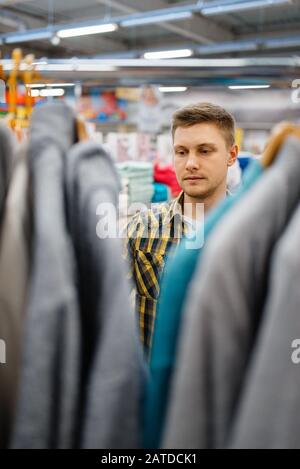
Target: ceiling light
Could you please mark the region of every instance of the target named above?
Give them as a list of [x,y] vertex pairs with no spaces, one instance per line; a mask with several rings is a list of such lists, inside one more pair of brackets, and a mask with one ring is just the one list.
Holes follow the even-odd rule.
[[126,20],[121,21],[120,25],[123,27],[127,27],[138,26],[156,23],[188,19],[192,18],[193,14],[192,11],[184,11],[180,12],[172,12],[161,14],[157,14],[147,15],[145,14],[130,18]]
[[64,95],[65,94],[65,90],[63,89],[57,88],[59,89],[43,89],[39,91],[39,95],[42,97],[60,97]]
[[257,40],[251,40],[247,41],[227,42],[212,44],[197,46],[196,51],[201,55],[224,54],[222,53],[238,52],[247,51],[245,52],[253,51],[257,50],[259,44]]
[[26,84],[26,87],[31,88],[44,88],[47,86],[44,84]]
[[228,89],[235,90],[240,90],[257,89],[265,89],[270,88],[271,85],[233,85],[228,87],[230,88]]
[[27,84],[26,87],[33,88],[38,88],[53,87],[57,87],[61,88],[66,87],[73,87],[76,85],[73,83],[49,83],[45,84]]
[[189,49],[183,49],[179,50],[163,51],[151,52],[147,52],[144,54],[144,58],[150,60],[163,59],[167,59],[180,58],[189,57],[193,55],[193,51]]
[[42,40],[51,38],[52,34],[50,31],[43,30],[30,32],[30,30],[25,32],[17,34],[13,34],[5,36],[5,42],[6,44],[10,44],[22,42],[33,41]]
[[169,87],[161,86],[160,88],[159,86],[159,91],[163,93],[174,92],[185,92],[187,89],[187,87],[183,86],[179,86]]
[[75,83],[49,83],[48,82],[47,87],[61,87],[59,88],[68,87],[74,87],[75,85]]
[[264,7],[279,6],[287,4],[291,4],[291,0],[251,0],[247,1],[232,2],[227,4],[221,4],[217,1],[215,5],[213,3],[210,5],[208,4],[200,10],[201,14],[205,16],[212,16],[225,14],[235,12],[252,10],[264,8]]
[[91,26],[74,28],[70,28],[61,30],[57,32],[57,36],[60,38],[65,38],[76,37],[80,36],[98,34],[112,32],[118,29],[118,25],[113,23],[109,24],[110,23],[106,24],[96,25]]

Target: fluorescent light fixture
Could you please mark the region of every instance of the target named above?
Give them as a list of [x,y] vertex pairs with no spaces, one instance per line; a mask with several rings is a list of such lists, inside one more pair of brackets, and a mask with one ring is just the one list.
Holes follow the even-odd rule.
[[57,87],[61,88],[68,87],[74,87],[75,85],[75,83],[49,83],[48,82],[47,87]]
[[213,5],[206,4],[208,5],[204,7],[199,11],[205,16],[220,15],[235,12],[243,11],[252,10],[270,7],[275,6],[281,6],[287,4],[291,4],[291,0],[250,0],[246,1],[234,2],[226,4],[218,4]]
[[204,55],[219,54],[231,52],[252,51],[256,51],[258,47],[258,43],[256,40],[250,41],[225,42],[214,44],[210,44],[201,46],[197,46],[196,50],[199,54]]
[[49,31],[44,30],[40,31],[36,31],[30,32],[30,30],[28,30],[28,31],[5,36],[5,43],[7,44],[11,44],[23,42],[34,41],[43,40],[51,38],[53,33]]
[[172,12],[161,14],[150,14],[147,16],[146,14],[142,15],[138,15],[135,17],[130,18],[126,20],[121,21],[120,25],[123,27],[129,27],[146,25],[156,23],[188,19],[192,18],[193,14],[192,11],[183,11],[181,12]]
[[66,90],[58,88],[56,89],[43,89],[39,91],[39,95],[42,97],[60,97],[64,95]]
[[232,85],[228,87],[230,88],[228,89],[235,90],[240,90],[257,89],[265,89],[270,88],[271,85]]
[[60,97],[64,95],[65,93],[64,89],[54,89],[44,88],[42,89],[30,89],[30,93],[31,97]]
[[46,84],[27,84],[26,87],[31,88],[37,88],[35,89],[41,88],[45,88],[46,86]]
[[57,32],[57,36],[60,38],[68,38],[81,36],[88,35],[98,34],[112,32],[118,29],[118,25],[113,23],[109,23],[107,24],[103,24],[83,27],[73,28],[64,29]]
[[73,83],[48,83],[46,84],[27,84],[26,87],[33,88],[44,88],[48,87],[49,88],[54,87],[52,88],[57,87],[61,88],[68,87],[73,87],[76,85]]
[[174,87],[161,86],[160,88],[159,86],[159,91],[163,93],[174,92],[185,92],[187,89],[187,87],[183,86],[172,86]]
[[147,52],[144,54],[144,58],[148,60],[166,59],[181,58],[189,57],[193,55],[193,51],[189,49],[182,49],[180,50],[163,51],[151,52]]

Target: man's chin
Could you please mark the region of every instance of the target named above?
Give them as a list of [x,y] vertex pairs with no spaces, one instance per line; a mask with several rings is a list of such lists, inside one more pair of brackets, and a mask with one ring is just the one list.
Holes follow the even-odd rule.
[[199,198],[201,199],[207,197],[209,193],[209,191],[207,187],[192,187],[188,186],[188,187],[184,185],[183,188],[183,192],[188,196],[192,198]]

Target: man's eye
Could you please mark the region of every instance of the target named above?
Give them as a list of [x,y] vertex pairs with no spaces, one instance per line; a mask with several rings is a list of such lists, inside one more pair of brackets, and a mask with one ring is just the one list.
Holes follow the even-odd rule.
[[185,152],[183,150],[179,150],[175,153],[180,156],[184,156],[185,154]]

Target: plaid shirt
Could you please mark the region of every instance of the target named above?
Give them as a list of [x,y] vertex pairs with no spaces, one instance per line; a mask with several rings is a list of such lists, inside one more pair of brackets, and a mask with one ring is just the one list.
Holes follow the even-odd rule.
[[167,255],[172,247],[177,246],[179,242],[186,230],[183,221],[182,214],[183,192],[174,201],[159,204],[146,211],[137,213],[131,220],[127,226],[127,234],[124,257],[129,261],[130,265],[129,277],[133,278],[135,286],[135,305],[139,320],[140,336],[145,349],[146,355],[149,352],[152,342],[158,297],[160,293],[160,279],[163,272]]

